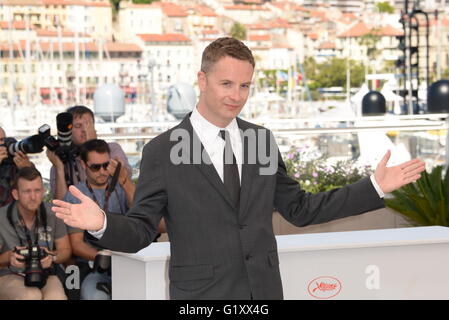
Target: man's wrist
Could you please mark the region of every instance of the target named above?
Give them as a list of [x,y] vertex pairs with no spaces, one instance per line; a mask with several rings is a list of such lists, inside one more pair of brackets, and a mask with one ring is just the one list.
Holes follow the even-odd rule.
[[103,235],[105,231],[107,226],[107,222],[106,213],[102,210],[100,209],[103,215],[103,224],[101,229],[95,231],[89,230],[88,231],[90,234],[98,239],[100,239]]
[[385,196],[385,194],[375,178],[375,176],[373,173],[370,177],[371,183],[372,181],[373,186],[378,194],[380,198],[384,198]]

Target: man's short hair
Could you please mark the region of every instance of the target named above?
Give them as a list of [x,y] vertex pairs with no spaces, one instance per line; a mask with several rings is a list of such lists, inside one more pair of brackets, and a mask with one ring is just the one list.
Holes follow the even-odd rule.
[[93,111],[87,107],[83,105],[76,105],[67,109],[66,112],[71,113],[74,119],[82,116],[85,114],[90,114],[93,120],[94,118],[95,120]]
[[18,187],[18,182],[20,179],[24,179],[28,181],[33,181],[37,178],[41,178],[42,180],[42,176],[40,172],[34,167],[24,167],[20,169],[16,173],[12,187],[13,189],[17,189]]
[[80,146],[80,156],[82,160],[87,164],[88,154],[93,151],[102,154],[106,153],[110,154],[110,150],[109,146],[106,141],[105,141],[101,139],[94,139],[86,142]]
[[212,66],[222,58],[228,56],[232,57],[239,60],[248,61],[255,68],[255,61],[251,51],[243,42],[234,38],[228,37],[223,37],[214,41],[207,46],[203,52],[202,56],[201,67],[201,71],[206,72],[210,70]]

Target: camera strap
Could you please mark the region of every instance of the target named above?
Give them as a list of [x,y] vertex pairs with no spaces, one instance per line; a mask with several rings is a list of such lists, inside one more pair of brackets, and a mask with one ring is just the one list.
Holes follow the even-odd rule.
[[[44,227],[44,232],[47,233],[47,226],[46,211],[45,207],[43,203],[41,203],[39,210],[36,214],[33,231],[34,235],[34,245],[37,246],[39,238],[38,230],[39,224],[39,216],[41,216],[43,221]],[[20,236],[15,224],[12,219],[12,211],[17,201],[15,201],[8,205],[7,212],[7,218],[10,224],[13,228],[20,242],[20,246],[24,246],[23,240]],[[20,224],[24,232],[27,239],[27,242],[29,246],[33,245],[33,242],[31,238],[30,230],[27,228],[23,218],[17,209],[17,212]],[[51,249],[48,242],[48,237],[46,234],[45,240],[47,244],[47,249]]]
[[[64,169],[66,182],[68,187],[73,184],[74,185],[79,182],[81,181],[80,173],[76,158],[71,157],[65,164],[66,166],[65,171]],[[75,175],[77,180],[75,182],[74,179]]]
[[[107,192],[107,191],[109,187],[109,182],[105,189],[105,197],[103,206],[102,210],[106,212],[107,212],[108,208],[109,201],[111,193]],[[86,185],[88,189],[92,196],[92,200],[100,206],[100,204],[92,188],[87,180],[86,181]]]

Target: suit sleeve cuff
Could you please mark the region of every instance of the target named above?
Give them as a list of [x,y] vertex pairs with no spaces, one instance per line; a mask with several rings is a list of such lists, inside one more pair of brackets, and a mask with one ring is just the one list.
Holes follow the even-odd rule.
[[102,210],[101,210],[104,216],[104,222],[103,226],[100,230],[96,231],[88,231],[88,233],[99,240],[101,239],[107,227],[107,217],[104,211]]
[[371,181],[380,198],[384,198],[385,196],[385,195],[375,179],[374,174],[370,176]]

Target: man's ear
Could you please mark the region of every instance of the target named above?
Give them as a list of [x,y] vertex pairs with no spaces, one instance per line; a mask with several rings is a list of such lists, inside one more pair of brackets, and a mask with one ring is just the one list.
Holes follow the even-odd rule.
[[13,188],[11,192],[13,197],[16,201],[19,199],[18,193],[18,190],[14,188],[14,190]]
[[200,71],[197,73],[198,85],[201,92],[205,90],[206,85],[207,81],[205,72],[201,71]]

